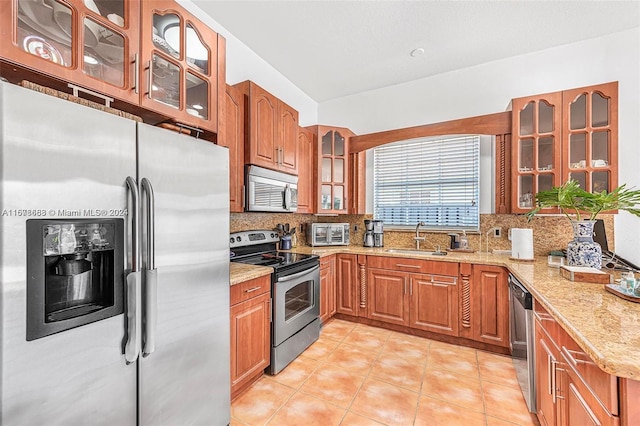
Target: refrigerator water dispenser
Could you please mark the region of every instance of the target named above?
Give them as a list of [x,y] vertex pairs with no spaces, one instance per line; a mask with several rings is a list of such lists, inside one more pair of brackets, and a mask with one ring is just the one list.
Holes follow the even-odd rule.
[[27,220],[27,340],[29,341],[123,313],[124,242],[123,244],[124,226],[122,219],[79,219],[73,220],[61,219],[41,220]]

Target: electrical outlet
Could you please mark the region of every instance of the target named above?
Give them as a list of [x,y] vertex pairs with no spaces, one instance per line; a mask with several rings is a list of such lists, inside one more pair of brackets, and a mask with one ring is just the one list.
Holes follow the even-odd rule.
[[354,232],[357,232],[358,230],[358,226],[356,223],[354,226]]
[[502,231],[501,227],[494,227],[493,230],[493,236],[496,238],[498,238],[502,236]]

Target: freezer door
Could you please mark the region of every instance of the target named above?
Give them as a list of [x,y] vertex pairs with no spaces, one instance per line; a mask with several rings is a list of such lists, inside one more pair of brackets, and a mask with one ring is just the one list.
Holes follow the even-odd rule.
[[[146,348],[151,353],[139,361],[139,389],[140,425],[227,425],[230,421],[230,356],[229,277],[229,180],[228,150],[214,144],[146,125],[138,124],[139,182],[147,179],[154,194],[155,250],[155,273],[147,273],[144,288],[155,283],[156,294],[143,293],[143,306],[147,305],[144,297],[155,297],[157,312],[146,310],[143,315],[143,348],[151,337],[154,348]],[[143,231],[148,227],[147,189],[142,188]],[[148,235],[143,236],[143,254],[149,252]],[[147,256],[143,255],[143,267],[149,268]]]
[[135,122],[6,83],[0,83],[0,289],[0,425],[136,425],[136,364],[127,366],[123,354],[123,342],[125,338],[125,320],[122,314],[30,341],[26,340],[27,274],[26,219],[69,218],[73,220],[103,209],[115,217],[126,218],[123,211],[127,205],[125,178],[136,173]]

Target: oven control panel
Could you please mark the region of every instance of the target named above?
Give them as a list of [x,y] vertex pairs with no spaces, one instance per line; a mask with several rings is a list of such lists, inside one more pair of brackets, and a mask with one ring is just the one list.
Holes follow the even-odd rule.
[[254,230],[252,231],[244,231],[230,234],[230,248],[235,248],[267,243],[274,243],[280,240],[276,231],[272,230]]

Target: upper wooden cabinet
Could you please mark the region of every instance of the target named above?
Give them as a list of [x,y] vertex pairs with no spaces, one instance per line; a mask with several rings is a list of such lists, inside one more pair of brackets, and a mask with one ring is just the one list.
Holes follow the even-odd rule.
[[93,96],[115,102],[116,107],[141,115],[149,122],[174,121],[206,132],[217,133],[219,103],[223,100],[225,75],[225,40],[172,0],[39,0],[5,0],[0,3],[0,30],[3,41],[0,45],[0,59],[18,67],[9,79],[18,80],[35,72],[38,82],[59,89],[65,89],[63,83],[71,83]]
[[562,159],[563,181],[570,179],[577,180],[585,190],[592,192],[610,191],[618,186],[618,82],[599,85],[564,91],[563,96],[563,114],[562,139],[567,142],[563,143]]
[[141,66],[143,87],[140,91],[142,106],[172,118],[181,123],[218,133],[218,94],[223,95],[225,86],[224,56],[225,52],[224,39],[172,0],[146,0],[141,3]]
[[44,0],[40,1],[20,0],[3,0],[0,9],[0,32],[3,41],[0,45],[0,57],[5,60],[62,80],[73,83],[111,97],[138,104],[136,60],[139,51],[140,33],[140,2],[131,0]]
[[365,150],[360,152],[349,154],[349,184],[348,188],[349,214],[366,214],[366,154]]
[[336,127],[322,126],[307,127],[316,135],[316,143],[314,147],[314,157],[315,161],[314,174],[314,180],[316,184],[316,213],[325,214],[344,214],[349,212],[349,182],[350,178],[349,165],[350,161],[348,145],[349,138],[355,134],[348,129]]
[[230,173],[229,177],[230,195],[230,212],[243,212],[244,159],[244,152],[245,130],[244,122],[245,110],[245,98],[242,92],[237,88],[227,85],[225,92],[224,115],[224,121],[220,128],[217,139],[218,145],[229,148],[229,165]]
[[296,175],[298,174],[298,158],[299,154],[298,133],[298,112],[253,82],[247,81],[235,85],[248,97],[247,130],[245,150],[245,162],[251,164]]
[[297,213],[315,213],[315,198],[314,163],[313,150],[315,138],[313,133],[307,129],[300,127],[298,129],[299,168],[298,173],[298,204]]
[[[576,179],[584,189],[593,192],[614,189],[617,185],[617,174],[618,82],[515,99],[512,101],[513,117],[513,147],[511,168],[514,179],[511,187],[512,213],[525,213],[534,207],[536,193],[560,185],[569,179]],[[545,210],[551,214],[556,210]]]

